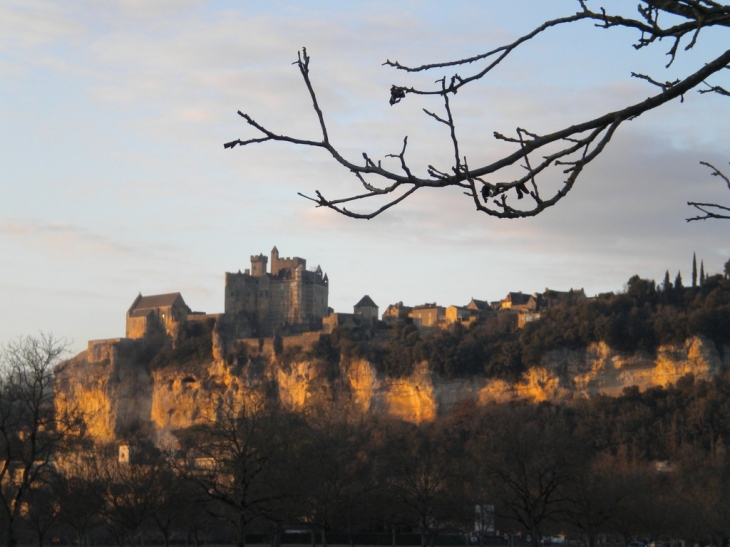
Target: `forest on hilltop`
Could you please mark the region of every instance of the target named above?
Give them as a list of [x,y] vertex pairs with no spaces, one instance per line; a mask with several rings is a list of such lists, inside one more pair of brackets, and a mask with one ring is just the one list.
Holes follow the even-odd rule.
[[[396,378],[410,375],[418,363],[426,361],[434,374],[444,379],[463,378],[482,375],[516,382],[527,369],[538,365],[547,352],[557,349],[580,349],[601,341],[617,352],[655,355],[658,346],[683,343],[690,337],[700,335],[713,342],[721,356],[730,342],[730,279],[719,275],[705,277],[697,287],[683,287],[679,276],[673,284],[666,278],[662,284],[635,275],[628,280],[624,292],[606,293],[587,299],[570,298],[541,312],[540,319],[526,324],[518,330],[514,316],[494,312],[467,327],[457,323],[445,328],[422,332],[413,323],[401,321],[389,326],[380,321],[375,328],[338,328],[328,335],[324,335],[310,348],[295,346],[284,349],[280,341],[275,346],[277,360],[285,364],[301,359],[320,360],[330,376],[336,376],[340,365],[361,358],[367,359],[386,377]],[[154,369],[170,365],[182,366],[210,359],[215,321],[185,324],[174,342],[162,335],[138,343],[138,358]],[[227,358],[242,363],[263,358],[240,345]]]
[[700,335],[714,342],[721,356],[725,346],[730,345],[730,280],[720,275],[706,277],[698,287],[683,287],[679,277],[674,284],[667,279],[658,286],[654,281],[634,276],[628,280],[625,291],[617,294],[607,293],[585,300],[570,299],[541,313],[541,318],[518,329],[514,321],[495,313],[468,327],[457,324],[433,333],[421,334],[415,325],[401,322],[373,337],[365,330],[338,330],[315,346],[309,355],[337,362],[341,359],[368,358],[386,376],[399,377],[410,375],[416,363],[427,361],[433,372],[445,379],[482,375],[514,381],[529,368],[538,365],[547,351],[560,348],[575,349],[584,348],[595,342],[603,342],[616,351],[629,353],[644,352],[652,356],[660,345],[681,344],[691,336]]

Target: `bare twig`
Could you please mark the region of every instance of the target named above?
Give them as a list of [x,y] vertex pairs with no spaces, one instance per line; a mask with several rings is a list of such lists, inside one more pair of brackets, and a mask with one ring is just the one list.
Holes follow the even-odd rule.
[[[688,91],[696,89],[702,94],[711,93],[730,95],[725,88],[707,82],[709,78],[730,66],[730,49],[705,62],[691,74],[666,82],[644,74],[631,73],[658,88],[659,93],[639,102],[580,123],[541,136],[518,127],[516,137],[509,137],[494,131],[494,138],[514,146],[514,150],[497,160],[472,167],[461,154],[456,122],[451,101],[459,89],[485,77],[517,48],[550,29],[587,20],[604,29],[619,27],[639,30],[639,37],[633,45],[636,49],[647,47],[665,38],[671,42],[667,54],[670,66],[681,51],[694,47],[705,27],[730,27],[730,6],[711,0],[640,0],[637,18],[608,13],[604,8],[593,12],[584,0],[578,0],[580,9],[573,15],[548,21],[507,45],[464,59],[409,67],[398,62],[385,61],[387,65],[408,73],[482,65],[468,76],[455,74],[437,79],[437,88],[423,89],[402,85],[393,85],[390,90],[390,104],[398,104],[410,94],[441,96],[443,113],[423,109],[427,116],[448,127],[453,163],[449,168],[438,168],[426,163],[424,176],[417,176],[406,160],[407,136],[400,152],[385,155],[386,159],[397,161],[398,167],[393,170],[364,154],[362,164],[351,161],[342,156],[330,140],[324,114],[319,104],[310,75],[310,57],[305,49],[299,52],[295,64],[299,69],[319,124],[321,140],[302,139],[273,132],[243,112],[238,113],[259,135],[255,138],[234,140],[225,144],[225,148],[277,141],[324,149],[342,166],[353,174],[365,192],[334,199],[327,198],[318,190],[314,197],[301,194],[317,204],[353,218],[370,219],[399,203],[421,188],[461,187],[472,200],[477,210],[499,218],[519,218],[535,216],[564,198],[573,187],[584,168],[603,151],[621,124],[677,98],[681,100]],[[556,190],[549,191],[540,182],[540,175],[557,166],[566,177]],[[369,212],[355,212],[347,208],[354,202],[364,202],[371,198],[385,198],[385,202]],[[522,177],[499,181],[499,173],[518,164],[525,171]],[[664,26],[660,20],[661,15],[672,15],[661,19],[673,22]],[[724,177],[718,170],[713,175]],[[695,207],[707,205],[691,203]]]
[[[687,205],[693,207],[701,212],[703,214],[687,219],[687,222],[698,220],[719,219],[730,219],[730,207],[712,203],[688,202]],[[730,189],[730,178],[710,163],[703,161],[699,163],[712,169],[711,176],[715,176],[718,177],[724,181],[729,191]]]

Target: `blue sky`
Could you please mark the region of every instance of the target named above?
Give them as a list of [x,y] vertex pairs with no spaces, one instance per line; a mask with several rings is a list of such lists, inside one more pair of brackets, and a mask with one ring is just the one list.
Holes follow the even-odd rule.
[[[472,297],[496,301],[509,290],[534,291],[583,287],[588,294],[620,290],[633,273],[661,280],[665,270],[689,272],[693,251],[704,260],[708,272],[718,272],[730,255],[727,223],[686,223],[688,200],[729,202],[730,194],[698,162],[704,159],[722,167],[730,161],[727,99],[696,94],[625,124],[602,157],[587,168],[575,189],[561,204],[534,219],[506,222],[479,215],[458,191],[424,191],[400,207],[368,222],[342,218],[297,196],[320,188],[332,195],[357,191],[356,181],[320,152],[276,144],[224,151],[223,142],[254,136],[235,112],[242,109],[275,130],[315,138],[318,129],[294,61],[302,45],[312,55],[311,73],[335,142],[355,160],[364,150],[376,157],[397,151],[408,134],[413,166],[446,165],[449,153],[445,132],[422,114],[421,107],[438,108],[436,103],[410,98],[394,108],[387,103],[391,83],[431,82],[445,73],[409,78],[381,65],[387,59],[415,64],[476,54],[512,40],[547,19],[577,11],[573,0],[476,1],[328,2],[73,1],[11,0],[0,4],[0,306],[0,341],[44,331],[70,339],[75,351],[91,339],[124,335],[124,313],[136,295],[180,291],[192,309],[219,313],[223,308],[223,273],[248,267],[249,256],[278,247],[283,256],[304,256],[312,269],[319,263],[331,278],[330,306],[345,312],[366,293],[383,309],[393,302],[464,304]],[[654,94],[649,85],[629,77],[631,71],[645,72],[663,81],[694,71],[702,59],[725,48],[727,41],[710,31],[668,71],[663,68],[667,43],[636,53],[631,31],[603,31],[585,24],[555,29],[525,46],[488,79],[460,93],[453,106],[470,163],[499,153],[491,132],[509,132],[519,125],[538,132],[554,130]],[[630,13],[636,2],[611,2]]]

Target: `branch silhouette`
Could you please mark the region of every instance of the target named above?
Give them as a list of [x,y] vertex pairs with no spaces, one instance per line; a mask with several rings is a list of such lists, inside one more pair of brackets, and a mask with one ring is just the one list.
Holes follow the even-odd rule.
[[[700,38],[701,30],[711,27],[730,27],[730,6],[710,0],[640,0],[636,18],[612,14],[603,8],[597,11],[589,9],[585,0],[578,0],[579,10],[573,15],[548,21],[509,44],[468,58],[411,67],[389,59],[383,64],[405,73],[474,68],[466,77],[457,73],[439,78],[432,89],[393,84],[390,89],[389,103],[395,106],[412,95],[433,96],[440,98],[442,112],[423,109],[428,117],[448,128],[453,164],[446,168],[438,168],[432,164],[425,165],[425,176],[417,176],[406,155],[408,139],[405,135],[401,152],[385,155],[386,159],[395,160],[396,167],[390,169],[363,152],[361,161],[346,159],[330,140],[325,119],[310,77],[310,57],[304,47],[293,64],[298,67],[319,123],[320,140],[304,139],[277,133],[263,126],[247,113],[237,112],[261,136],[246,140],[237,139],[224,144],[225,149],[277,141],[326,150],[338,164],[352,173],[362,190],[343,197],[331,198],[316,189],[313,196],[306,193],[298,195],[351,218],[371,219],[403,201],[421,188],[458,187],[471,200],[477,211],[499,218],[517,218],[532,217],[555,205],[570,192],[585,167],[603,152],[621,124],[676,99],[682,100],[689,91],[730,95],[724,87],[707,82],[711,77],[730,66],[730,49],[704,62],[695,71],[673,81],[663,82],[646,74],[630,73],[657,88],[657,93],[644,100],[595,118],[542,135],[518,126],[512,136],[494,132],[494,139],[513,145],[513,151],[490,163],[472,164],[461,154],[457,122],[452,114],[451,102],[461,88],[484,79],[522,45],[551,29],[585,20],[592,21],[600,30],[621,27],[636,30],[640,35],[633,45],[636,50],[648,47],[664,39],[670,42],[667,67],[672,65],[681,51],[693,48]],[[386,202],[362,213],[347,207],[385,197]],[[557,169],[562,179],[558,185],[548,186],[542,182],[549,169]],[[521,177],[500,179],[500,173],[514,165],[524,169]],[[701,209],[708,218],[727,218]],[[698,208],[709,205],[689,203]],[[676,24],[663,25],[665,19]]]

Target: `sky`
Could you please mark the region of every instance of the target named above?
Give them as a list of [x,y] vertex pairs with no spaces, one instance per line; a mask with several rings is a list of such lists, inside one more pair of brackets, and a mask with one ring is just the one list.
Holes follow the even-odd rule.
[[[699,161],[728,166],[728,98],[694,93],[625,124],[562,202],[533,219],[499,220],[476,212],[469,198],[454,189],[420,191],[399,206],[370,221],[347,219],[297,196],[321,190],[330,198],[359,192],[357,180],[320,151],[275,142],[227,151],[223,143],[258,136],[236,113],[240,109],[276,132],[318,140],[317,121],[295,61],[302,46],[311,54],[310,74],[334,142],[353,161],[399,152],[405,135],[409,137],[409,162],[421,174],[429,164],[449,168],[449,135],[421,110],[441,108],[433,99],[408,98],[394,107],[388,104],[390,85],[428,84],[452,73],[442,70],[412,77],[382,65],[387,58],[411,65],[462,58],[508,43],[547,20],[576,12],[576,0],[466,1],[447,3],[436,0],[362,1],[4,0],[0,9],[0,343],[41,332],[67,339],[72,352],[83,350],[88,340],[124,336],[125,313],[136,296],[180,291],[193,311],[223,312],[224,272],[248,269],[251,255],[268,252],[276,245],[281,255],[305,257],[310,270],[320,265],[330,278],[330,307],[345,313],[366,293],[384,310],[391,303],[465,305],[472,298],[498,301],[509,291],[584,288],[588,295],[621,290],[632,274],[661,281],[666,270],[689,279],[693,252],[710,273],[719,273],[730,256],[730,222],[688,222],[687,200],[730,203],[730,193]],[[635,51],[636,33],[621,29],[602,30],[587,22],[550,31],[524,45],[487,78],[464,89],[452,100],[462,146],[471,164],[495,159],[501,151],[491,134],[520,128],[547,133],[641,100],[657,92],[649,83],[629,77],[634,70],[664,82],[690,73],[726,48],[727,40],[712,30],[701,35],[698,44],[666,69],[667,42]],[[631,15],[636,0],[621,0],[610,5]]]

